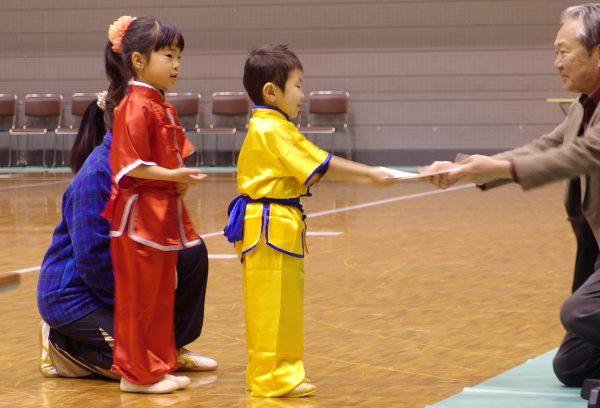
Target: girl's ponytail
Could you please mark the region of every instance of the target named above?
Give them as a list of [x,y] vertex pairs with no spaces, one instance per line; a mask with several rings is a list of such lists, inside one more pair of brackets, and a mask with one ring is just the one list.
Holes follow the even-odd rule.
[[105,69],[110,83],[106,99],[106,111],[110,117],[121,100],[127,94],[128,81],[132,75],[130,64],[128,60],[131,58],[131,52],[124,52],[123,47],[125,36],[130,26],[138,18],[129,16],[121,16],[111,24],[108,30],[108,42],[105,48]]
[[113,51],[111,43],[108,42],[105,49],[105,67],[106,73],[110,82],[106,101],[106,112],[111,113],[112,114],[119,103],[125,96],[127,92],[128,82],[131,75],[128,69],[124,66],[122,55]]

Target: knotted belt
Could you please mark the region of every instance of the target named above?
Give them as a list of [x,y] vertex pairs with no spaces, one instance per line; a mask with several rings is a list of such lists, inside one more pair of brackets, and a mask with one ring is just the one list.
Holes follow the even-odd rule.
[[231,202],[228,208],[228,222],[224,230],[224,234],[231,243],[242,240],[243,236],[243,225],[247,203],[274,203],[282,205],[295,207],[301,212],[303,221],[306,217],[300,202],[300,198],[282,199],[277,199],[264,197],[264,198],[253,199],[245,195],[240,195]]

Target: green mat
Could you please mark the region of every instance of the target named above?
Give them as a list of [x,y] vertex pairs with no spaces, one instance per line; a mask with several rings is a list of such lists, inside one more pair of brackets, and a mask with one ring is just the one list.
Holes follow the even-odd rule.
[[471,408],[475,407],[496,408],[582,408],[587,406],[587,402],[579,397],[580,389],[564,387],[556,378],[552,370],[552,360],[557,350],[553,350],[510,370],[500,375],[471,388],[466,388],[459,394],[427,407],[434,408]]

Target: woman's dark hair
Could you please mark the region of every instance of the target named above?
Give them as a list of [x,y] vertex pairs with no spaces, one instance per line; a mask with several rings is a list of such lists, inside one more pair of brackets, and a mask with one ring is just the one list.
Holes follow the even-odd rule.
[[108,41],[105,50],[105,69],[110,83],[106,102],[107,112],[112,113],[121,100],[127,94],[128,81],[135,76],[132,64],[132,54],[137,52],[150,59],[151,53],[165,47],[170,47],[174,45],[182,52],[185,44],[183,36],[177,28],[169,23],[150,17],[141,17],[132,21],[125,33],[122,40],[120,54],[112,51],[112,44]]
[[284,92],[289,73],[296,69],[303,70],[302,64],[297,56],[285,45],[275,45],[269,44],[256,49],[252,50],[245,64],[243,82],[245,88],[250,98],[256,105],[263,105],[262,90],[266,83],[271,82],[278,86]]
[[78,172],[86,159],[95,147],[102,143],[106,130],[104,119],[104,111],[98,107],[96,101],[93,101],[86,109],[82,117],[80,126],[70,154],[70,166],[74,175]]

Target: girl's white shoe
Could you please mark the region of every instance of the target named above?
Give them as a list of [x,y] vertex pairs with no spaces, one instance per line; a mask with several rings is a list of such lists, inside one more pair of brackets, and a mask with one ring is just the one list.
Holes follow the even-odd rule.
[[175,391],[180,388],[178,382],[168,379],[166,375],[165,377],[155,383],[147,385],[143,385],[135,384],[122,377],[120,384],[120,390],[124,392],[138,393],[155,394],[161,394],[170,393]]
[[177,376],[169,374],[166,374],[165,377],[168,380],[175,382],[178,386],[179,390],[187,388],[191,383],[191,381],[189,377],[185,376]]

